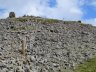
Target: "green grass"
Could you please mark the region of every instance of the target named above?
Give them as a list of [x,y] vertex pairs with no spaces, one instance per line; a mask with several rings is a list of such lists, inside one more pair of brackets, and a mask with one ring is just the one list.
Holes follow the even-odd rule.
[[45,24],[48,23],[46,24],[54,23],[58,23],[60,21],[56,19],[37,19],[37,22],[41,22],[41,23]]
[[62,20],[52,19],[48,19],[37,17],[21,17],[19,18],[11,18],[11,20],[19,22],[25,22],[29,20],[39,23],[39,22],[43,24],[45,24],[48,23],[46,24],[50,23],[48,24],[52,23],[50,24],[60,22]]
[[21,27],[15,28],[15,27],[10,30],[12,31],[16,31],[27,30],[36,30],[36,27],[31,26],[27,26],[25,27]]
[[64,22],[64,24],[68,24],[72,23],[75,24],[73,23],[78,23],[82,26],[88,26],[88,25],[83,23],[80,21],[66,21],[55,19],[51,19],[39,17],[29,16],[22,16],[24,17],[15,18],[11,18],[11,21],[18,22],[23,22],[32,21],[37,23],[46,24],[52,24],[62,22]]
[[74,70],[69,69],[65,70],[64,70],[62,67],[61,72],[96,72],[96,57],[91,59],[90,59],[85,62],[84,63],[77,66],[76,66]]
[[76,72],[96,72],[96,57],[91,59],[90,59],[83,64],[81,64],[73,71]]

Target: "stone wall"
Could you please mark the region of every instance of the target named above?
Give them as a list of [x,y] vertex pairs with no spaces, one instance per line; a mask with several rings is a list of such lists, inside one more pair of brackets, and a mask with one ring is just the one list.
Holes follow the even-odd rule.
[[[23,23],[19,22],[12,22],[14,23],[10,24],[9,20],[3,20],[1,21],[0,22],[0,71],[3,72],[9,71],[12,72],[62,72],[61,68],[62,69],[72,69],[76,66],[75,65],[82,63],[86,60],[95,56],[96,52],[96,27],[95,27],[88,25],[84,25],[77,23],[79,22],[71,24],[67,22],[67,24],[62,22],[58,23],[50,24],[36,24],[35,22],[29,21]],[[21,27],[24,26],[24,27],[29,26],[33,26],[37,28],[34,30],[13,31],[9,29],[7,31],[7,27],[11,28],[9,27],[13,26],[17,28],[21,26]],[[26,54],[24,57],[19,51],[20,47],[21,49],[22,40],[25,36],[26,38],[26,43],[27,47]]]

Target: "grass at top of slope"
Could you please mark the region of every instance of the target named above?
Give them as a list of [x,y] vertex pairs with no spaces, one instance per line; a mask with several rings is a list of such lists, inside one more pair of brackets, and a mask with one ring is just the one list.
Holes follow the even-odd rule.
[[47,18],[37,17],[30,16],[26,16],[24,17],[14,18],[10,18],[10,20],[18,22],[25,22],[30,21],[44,24],[48,24],[59,23],[61,22],[65,24],[70,24],[70,23],[74,24],[75,23],[79,23],[83,25],[84,24],[80,22],[82,21],[66,21],[58,19]]
[[15,18],[11,18],[11,20],[20,22],[24,22],[31,21],[39,23],[39,22],[44,24],[49,23],[49,24],[52,23],[57,23],[63,20],[53,19],[48,19],[44,18],[32,17],[28,16],[30,17],[23,17]]

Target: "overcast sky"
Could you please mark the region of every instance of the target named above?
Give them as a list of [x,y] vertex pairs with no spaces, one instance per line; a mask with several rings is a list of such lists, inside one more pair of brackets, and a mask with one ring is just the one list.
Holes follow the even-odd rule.
[[25,15],[23,14],[29,15],[40,16],[44,17],[53,18],[67,20],[82,20],[82,21],[96,26],[96,0],[0,0],[0,18],[4,18],[8,17],[8,13],[11,11],[14,11],[15,12],[17,17],[20,16]]

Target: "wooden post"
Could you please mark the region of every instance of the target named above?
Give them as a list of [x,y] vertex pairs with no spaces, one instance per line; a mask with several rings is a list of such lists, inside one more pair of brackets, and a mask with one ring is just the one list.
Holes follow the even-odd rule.
[[24,55],[25,55],[26,45],[26,41],[25,37],[22,41],[22,49],[21,53]]

